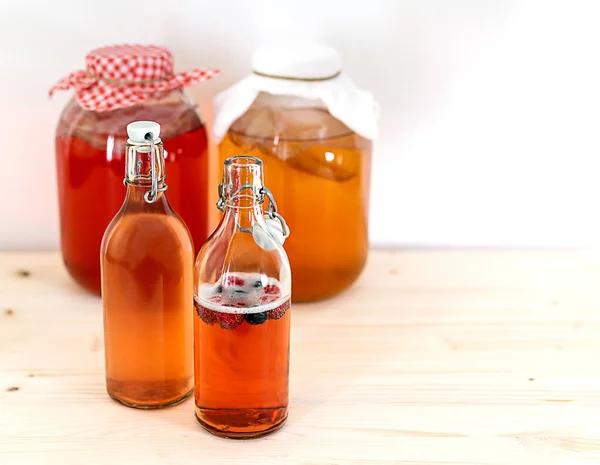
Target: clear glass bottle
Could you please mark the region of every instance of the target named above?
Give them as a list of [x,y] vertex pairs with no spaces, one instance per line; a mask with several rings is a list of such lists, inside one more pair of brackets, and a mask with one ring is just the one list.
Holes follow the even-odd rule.
[[126,195],[124,203],[106,230],[102,241],[100,257],[104,328],[107,391],[112,398],[126,405],[141,408],[158,408],[174,404],[186,398],[192,390],[193,353],[192,338],[193,266],[194,252],[190,233],[183,221],[171,207],[165,193],[166,188],[163,144],[159,138],[160,126],[152,122],[136,122],[127,126],[126,171],[125,175]]
[[[263,164],[259,158],[243,156],[228,158],[224,163],[223,181],[220,186],[220,207],[224,212],[221,222],[200,251],[196,259],[194,275],[194,296],[196,311],[194,318],[194,335],[195,413],[198,420],[207,430],[219,436],[235,438],[250,438],[264,435],[280,428],[287,418],[288,407],[291,277],[289,263],[281,243],[290,231],[278,213],[270,192],[263,186]],[[265,215],[263,208],[265,197],[269,197],[269,210]]]

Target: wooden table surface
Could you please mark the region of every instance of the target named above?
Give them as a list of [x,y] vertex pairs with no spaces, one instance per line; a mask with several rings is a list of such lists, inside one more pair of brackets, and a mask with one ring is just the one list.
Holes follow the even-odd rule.
[[69,280],[57,253],[0,253],[0,464],[236,464],[403,465],[486,464],[584,464],[600,462],[600,254],[572,251],[487,252],[481,251],[374,251],[370,255],[368,267],[358,283],[342,296],[318,304],[293,306],[290,411],[289,420],[281,431],[261,439],[249,441],[222,440],[203,431],[194,418],[191,398],[178,406],[158,411],[142,411],[124,407],[108,399],[104,386],[101,300],[83,293]]

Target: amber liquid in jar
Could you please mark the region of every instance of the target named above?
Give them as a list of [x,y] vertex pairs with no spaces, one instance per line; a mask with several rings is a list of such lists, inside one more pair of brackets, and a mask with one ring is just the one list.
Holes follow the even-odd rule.
[[141,408],[156,408],[172,405],[184,399],[191,393],[193,382],[193,335],[192,331],[193,295],[193,270],[194,252],[188,231],[177,215],[171,209],[164,195],[160,194],[158,200],[152,204],[145,203],[143,197],[149,186],[142,188],[129,185],[128,200],[119,214],[110,225],[102,245],[103,300],[107,391],[112,398],[126,405]]
[[[371,142],[350,131],[344,124],[334,119],[326,110],[315,108],[279,108],[277,113],[267,106],[254,106],[234,124],[219,146],[221,162],[233,155],[249,155],[261,158],[265,166],[265,181],[275,196],[279,210],[285,218],[292,232],[284,246],[290,261],[293,276],[292,299],[297,302],[318,300],[332,296],[349,287],[359,276],[366,262],[368,249],[368,211],[371,153]],[[323,134],[322,138],[313,136]]]
[[[266,286],[262,284],[260,275],[251,273],[230,273],[203,296],[195,296],[194,330],[196,334],[195,383],[195,411],[198,421],[209,431],[218,436],[241,439],[262,436],[279,428],[287,418],[288,408],[290,313],[290,296],[282,297],[276,280],[271,278]],[[258,299],[264,305],[249,307],[249,300]]]
[[82,286],[93,293],[100,294],[100,276],[99,253],[103,234],[111,220],[121,207],[126,190],[123,184],[124,155],[127,137],[125,127],[132,120],[153,120],[161,124],[166,168],[170,179],[168,194],[170,202],[189,228],[197,251],[207,238],[207,198],[208,164],[206,128],[191,103],[183,98],[180,91],[173,91],[166,99],[166,103],[139,106],[102,113],[85,111],[74,101],[68,105],[59,122],[56,139],[56,148],[62,258],[70,274]]

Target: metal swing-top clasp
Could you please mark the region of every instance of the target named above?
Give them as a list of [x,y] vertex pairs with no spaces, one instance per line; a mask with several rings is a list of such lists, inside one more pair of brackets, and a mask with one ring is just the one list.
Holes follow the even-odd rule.
[[262,187],[260,192],[268,197],[269,201],[269,205],[268,209],[266,213],[269,217],[269,218],[278,220],[281,224],[284,238],[286,240],[290,233],[289,227],[284,219],[277,211],[277,205],[274,199],[272,192],[266,187]]
[[150,142],[151,158],[151,162],[152,166],[151,171],[152,180],[151,189],[144,194],[144,200],[148,203],[153,203],[157,200],[158,194],[166,191],[168,187],[164,181],[164,177],[162,187],[158,187],[158,177],[156,167],[156,159],[154,135],[150,132],[145,135],[145,139]]
[[[163,160],[157,160],[156,142],[159,129],[155,133],[151,131],[145,132],[140,132],[139,129],[146,129],[148,125],[155,125],[159,127],[156,123],[148,122],[131,123],[128,127],[128,133],[131,131],[130,138],[128,142],[128,157],[135,157],[130,161],[126,161],[126,174],[123,185],[127,186],[136,180],[136,178],[151,178],[151,188],[144,195],[145,202],[152,204],[157,200],[158,194],[166,191],[168,187],[165,181]],[[139,159],[137,153],[143,148],[147,147],[146,141],[150,148],[150,159],[151,167],[148,173],[142,173],[143,161]],[[159,180],[158,170],[163,173]],[[163,150],[158,150],[161,154]]]
[[[263,186],[259,191],[258,203],[263,204],[265,195],[269,200],[269,206],[264,215],[273,220],[277,220],[281,224],[284,241],[289,236],[290,230],[284,218],[277,212],[277,205],[272,193],[268,188]],[[225,206],[224,189],[222,181],[218,187],[219,199],[216,205],[219,210],[225,212]],[[252,190],[254,186],[251,184],[244,184],[237,189],[232,195],[232,198],[240,194],[243,190],[248,189]],[[245,231],[249,233],[253,231]]]

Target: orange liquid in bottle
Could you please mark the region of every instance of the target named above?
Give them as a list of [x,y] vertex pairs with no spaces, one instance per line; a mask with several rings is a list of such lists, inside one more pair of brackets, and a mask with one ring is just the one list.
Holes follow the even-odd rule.
[[193,351],[192,333],[193,291],[193,267],[194,253],[188,231],[183,223],[172,211],[162,194],[154,204],[145,203],[142,196],[149,189],[129,186],[129,208],[125,207],[110,225],[102,245],[103,252],[101,262],[103,277],[102,287],[103,301],[107,389],[110,396],[121,403],[140,408],[156,408],[174,404],[186,398],[192,390]]
[[[290,324],[289,297],[280,297],[277,284],[272,284],[256,290],[251,286],[261,278],[252,279],[242,274],[229,273],[229,283],[214,286],[217,290],[203,299],[196,296],[196,312],[194,318],[194,330],[196,335],[195,382],[195,411],[197,419],[207,430],[219,436],[233,438],[252,438],[267,434],[279,428],[285,422],[288,412],[288,389]],[[269,302],[264,305],[247,308],[249,294],[262,293],[261,302]],[[242,313],[226,313],[219,305],[229,305],[228,311]],[[230,297],[223,301],[220,296],[229,293]]]
[[[100,294],[100,277],[99,254],[101,241],[106,228],[121,206],[126,192],[123,182],[124,160],[126,137],[113,137],[111,147],[100,148],[75,135],[58,136],[56,141],[59,206],[61,214],[61,247],[65,264],[70,273],[78,283],[91,292]],[[207,192],[205,186],[208,180],[207,139],[205,127],[201,125],[192,131],[164,140],[166,168],[169,174],[169,184],[168,194],[170,202],[189,228],[197,251],[208,237],[207,222]]]
[[[286,220],[292,232],[284,244],[291,266],[293,279],[292,297],[295,302],[320,300],[334,295],[349,287],[359,276],[366,262],[368,251],[368,215],[371,145],[369,141],[351,132],[328,138],[306,140],[283,136],[275,141],[271,138],[262,138],[235,131],[235,124],[219,146],[221,162],[233,155],[250,155],[262,159],[265,167],[265,185],[269,186],[276,199],[279,210]],[[288,113],[303,113],[299,119],[310,121],[322,119],[322,110],[298,110],[286,109]]]

